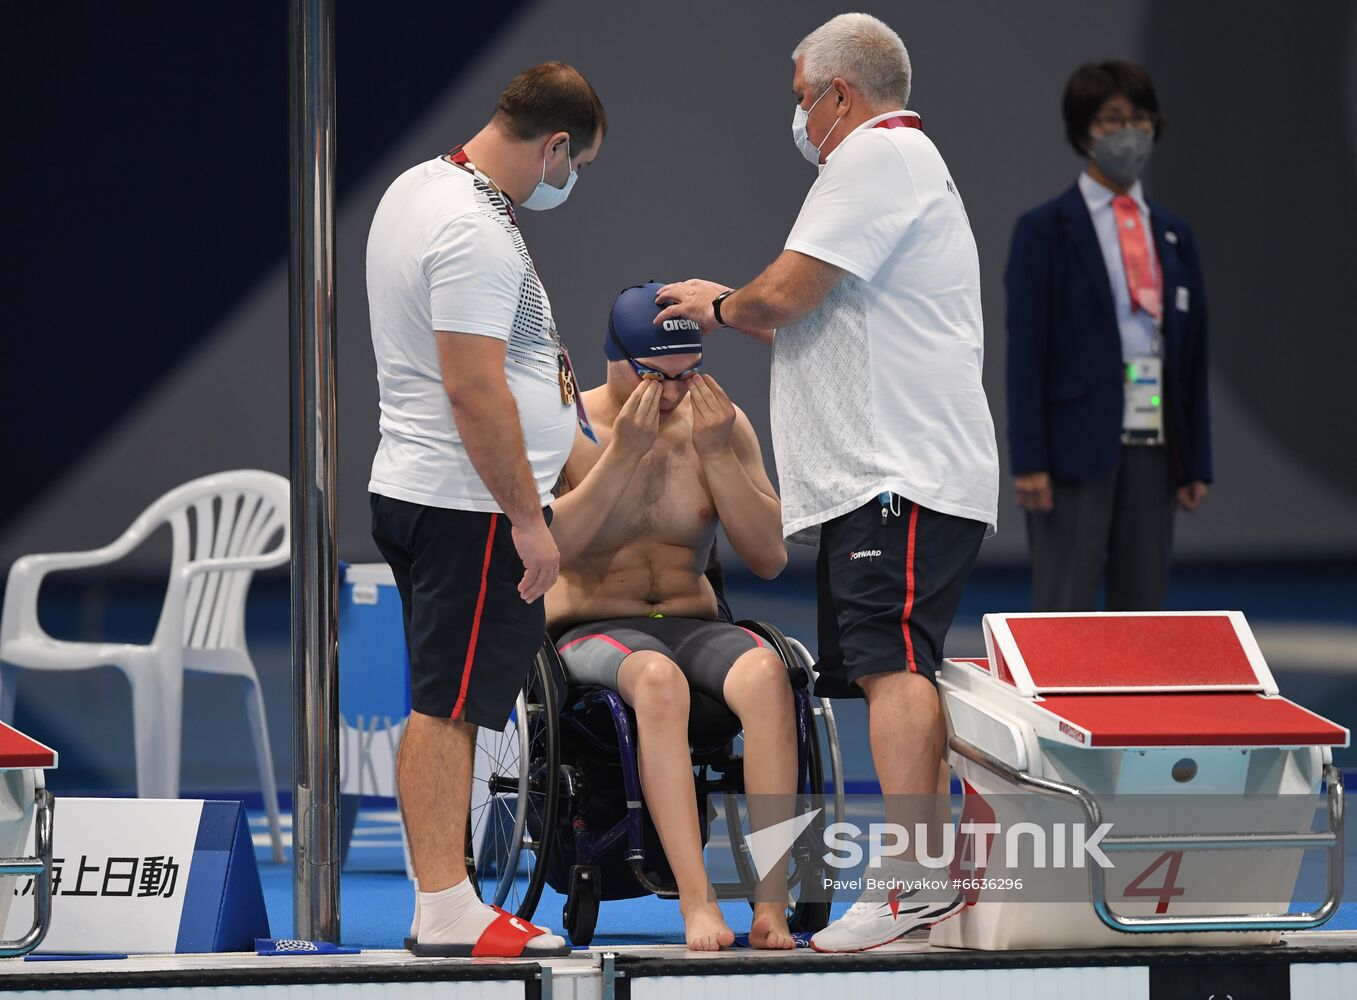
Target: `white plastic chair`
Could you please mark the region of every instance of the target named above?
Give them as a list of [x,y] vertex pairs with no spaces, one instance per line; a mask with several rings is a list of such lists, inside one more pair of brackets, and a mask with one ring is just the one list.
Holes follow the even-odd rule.
[[[284,861],[277,793],[261,689],[245,640],[245,602],[253,571],[280,565],[289,560],[289,485],[287,479],[267,471],[239,470],[206,476],[172,489],[144,511],[115,543],[90,552],[29,555],[17,560],[9,573],[0,625],[0,720],[13,717],[15,669],[74,670],[113,665],[125,674],[131,686],[138,796],[173,799],[179,795],[183,675],[186,670],[240,677],[268,817],[274,860]],[[38,621],[37,601],[42,579],[50,572],[104,565],[124,557],[165,522],[171,526],[173,551],[169,580],[159,622],[150,645],[74,642],[55,639],[44,632]]]

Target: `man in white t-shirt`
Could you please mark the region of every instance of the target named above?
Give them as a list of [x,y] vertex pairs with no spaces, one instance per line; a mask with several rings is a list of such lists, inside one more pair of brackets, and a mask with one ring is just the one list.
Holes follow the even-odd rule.
[[411,710],[398,755],[398,793],[416,877],[417,903],[409,948],[420,956],[544,956],[567,953],[563,939],[480,903],[466,873],[465,841],[477,726],[503,729],[545,633],[543,596],[558,576],[558,552],[548,528],[551,493],[572,446],[579,408],[569,362],[555,329],[550,304],[517,225],[516,208],[548,209],[564,202],[581,168],[593,161],[606,131],[605,111],[591,85],[569,65],[550,62],[522,72],[505,88],[490,122],[462,147],[408,169],[390,185],[375,214],[367,246],[367,287],[380,393],[380,440],[370,480],[373,537],[393,571],[402,601],[410,664]]
[[[793,138],[804,156],[820,168],[781,255],[753,282],[739,290],[697,279],[661,288],[657,301],[674,303],[656,319],[689,318],[708,330],[730,325],[772,344],[771,417],[785,533],[789,540],[818,545],[819,656],[817,694],[867,698],[871,747],[889,818],[911,830],[944,814],[931,796],[947,791],[943,720],[932,677],[978,548],[997,521],[998,460],[992,421],[981,379],[983,343],[978,256],[958,188],[915,112],[904,110],[910,86],[910,59],[897,33],[869,14],[843,14],[812,32],[795,50]],[[825,952],[872,948],[953,914],[965,903],[960,896],[869,889],[845,916],[814,936],[812,946]],[[934,873],[913,859],[913,845],[902,855],[886,858],[875,882],[905,884]]]

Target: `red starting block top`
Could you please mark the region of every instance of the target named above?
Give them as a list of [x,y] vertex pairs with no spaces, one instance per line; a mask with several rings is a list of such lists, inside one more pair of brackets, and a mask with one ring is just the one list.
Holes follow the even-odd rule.
[[1237,691],[1276,694],[1277,687],[1245,619],[1239,612],[1098,613],[985,615],[984,630],[992,672],[997,679],[1013,685],[1027,697],[1056,693],[1167,692]]
[[0,723],[0,769],[39,768],[51,768],[57,765],[57,755],[54,750],[30,738],[4,723]]
[[1284,698],[1252,693],[1176,693],[1170,694],[1064,695],[1043,696],[1035,705],[1061,719],[1061,732],[1091,747],[1252,746],[1347,746],[1349,731]]

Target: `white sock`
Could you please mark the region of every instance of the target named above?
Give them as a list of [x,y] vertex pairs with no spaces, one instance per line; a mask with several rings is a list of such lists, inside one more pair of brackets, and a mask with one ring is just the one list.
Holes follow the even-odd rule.
[[412,879],[415,894],[414,907],[413,906],[414,913],[409,936],[414,939],[418,939],[420,923],[419,888],[419,883],[417,878]]
[[893,856],[880,856],[880,867],[875,870],[875,877],[880,880],[916,878],[930,870],[916,860],[895,855]]
[[929,876],[930,872],[915,860],[897,856],[879,856],[879,866],[874,868],[869,865],[864,872],[864,876],[876,883],[875,887],[864,887],[860,898],[866,900],[886,900],[890,891],[889,885],[901,884]]
[[[910,895],[914,898],[931,901],[945,901],[956,895],[956,890],[950,886],[951,874],[947,867],[932,868],[915,859],[908,859],[901,856],[882,856],[880,868],[867,870],[868,877],[873,877],[881,884],[903,886],[912,883],[922,883],[922,888],[914,890]],[[864,898],[886,900],[889,896],[890,888],[882,888],[873,892],[864,891]]]
[[[475,944],[485,930],[500,915],[477,897],[471,882],[469,877],[451,887],[434,893],[418,892],[418,940],[420,944]],[[563,939],[550,933],[531,938],[525,947],[525,951],[547,948],[558,948],[564,945]]]
[[417,892],[420,943],[474,943],[498,914],[483,904],[476,895],[468,877],[450,888],[433,893]]

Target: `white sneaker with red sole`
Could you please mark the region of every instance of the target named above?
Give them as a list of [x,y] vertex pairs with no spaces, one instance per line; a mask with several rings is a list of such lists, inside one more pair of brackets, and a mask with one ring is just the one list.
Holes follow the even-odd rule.
[[843,916],[815,934],[811,940],[811,947],[818,952],[858,952],[878,947],[896,940],[912,931],[931,926],[961,911],[967,904],[960,892],[953,899],[946,901],[913,900],[907,892],[892,890],[885,899],[861,900],[853,904]]

